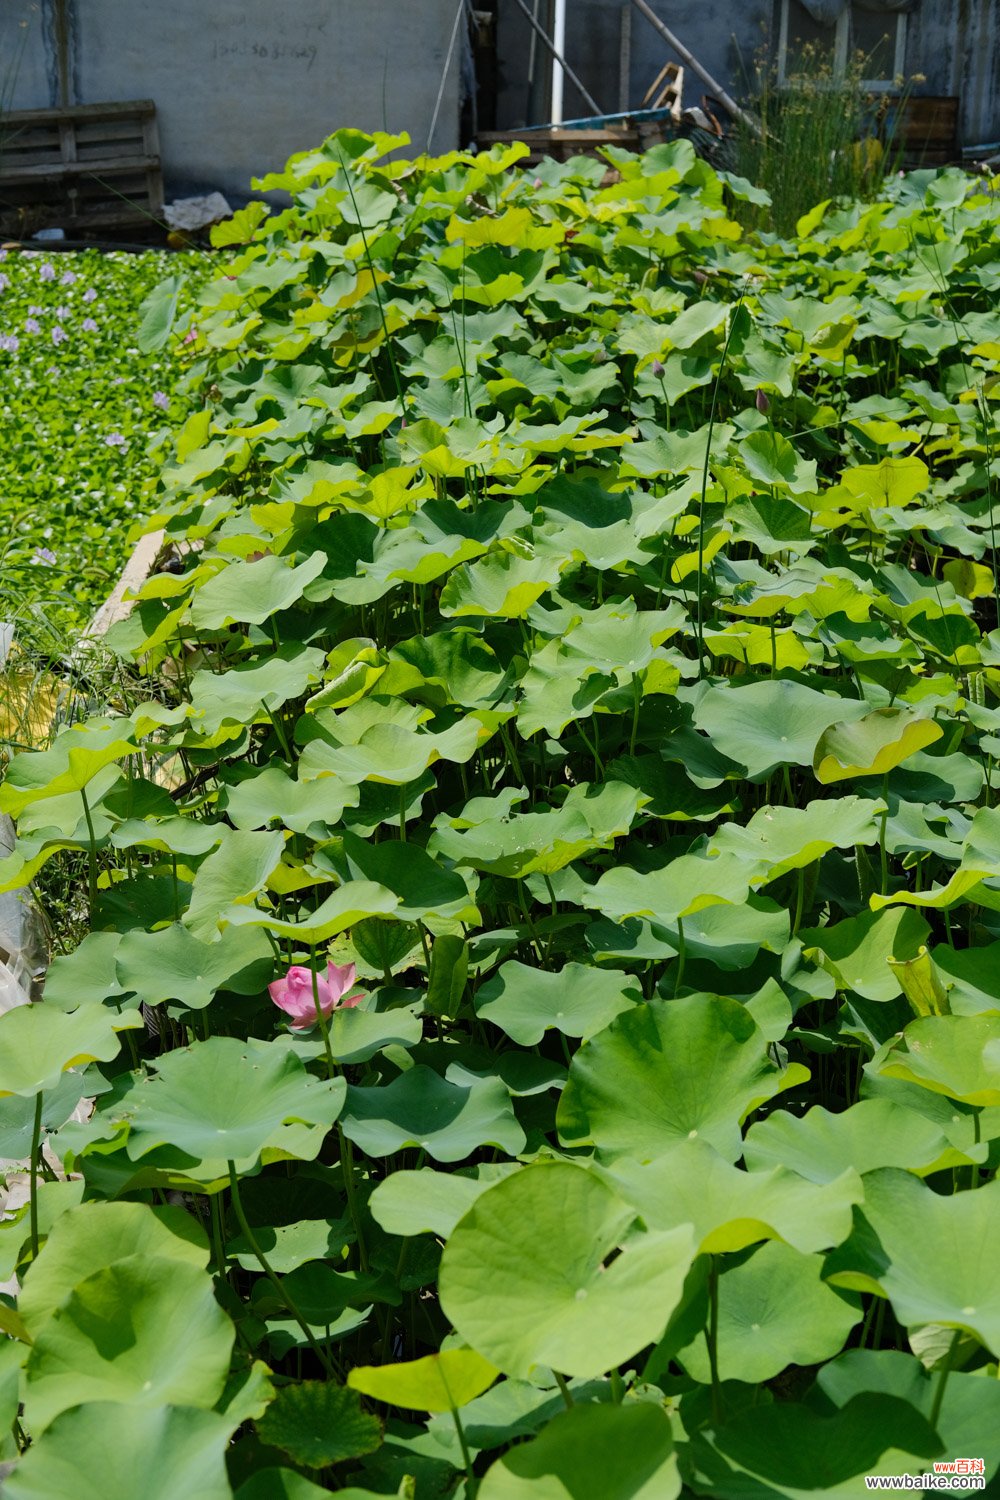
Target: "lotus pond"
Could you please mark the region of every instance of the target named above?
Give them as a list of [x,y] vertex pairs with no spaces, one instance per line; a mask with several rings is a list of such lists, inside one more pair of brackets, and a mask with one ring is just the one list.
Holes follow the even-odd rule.
[[[911,1475],[957,1459],[1000,1465],[1000,809],[1000,638],[994,544],[1000,204],[993,184],[950,171],[893,179],[874,204],[818,205],[790,241],[743,235],[729,211],[751,185],[717,175],[682,144],[520,171],[519,150],[411,162],[386,157],[401,142],[344,131],[264,183],[293,195],[286,211],[244,210],[227,233],[242,245],[169,334],[195,409],[177,431],[149,527],[165,526],[185,565],[153,574],[111,644],[149,686],[139,708],[88,720],[11,762],[0,804],[19,824],[3,885],[25,885],[51,859],[85,860],[91,931],[50,967],[43,1003],[0,1016],[0,1156],[33,1161],[29,1201],[0,1225],[0,1263],[21,1288],[1,1305],[0,1397],[9,1500],[230,1500],[386,1495],[521,1500],[860,1495],[865,1475]],[[169,297],[146,313],[166,339]]]

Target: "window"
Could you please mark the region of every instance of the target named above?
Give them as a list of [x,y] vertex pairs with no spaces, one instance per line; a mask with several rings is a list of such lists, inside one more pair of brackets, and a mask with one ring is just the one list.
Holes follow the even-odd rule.
[[[781,85],[795,72],[806,48],[815,53],[828,53],[835,73],[844,73],[849,58],[860,52],[865,58],[864,87],[872,91],[888,90],[905,70],[906,15],[895,11],[878,11],[846,0],[835,19],[826,22],[817,19],[801,0],[780,0],[778,51],[778,80]],[[830,13],[837,7],[829,4],[821,8]]]

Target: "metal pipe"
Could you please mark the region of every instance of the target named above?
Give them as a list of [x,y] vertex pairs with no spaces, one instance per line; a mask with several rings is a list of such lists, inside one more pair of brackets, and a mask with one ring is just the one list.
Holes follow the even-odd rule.
[[544,45],[560,65],[567,76],[580,93],[586,103],[595,114],[601,114],[600,107],[565,60],[565,57],[556,52],[552,41],[542,27],[535,19],[525,0],[514,0],[524,14]]
[[565,74],[564,68],[559,59],[565,51],[566,17],[566,0],[554,0],[553,29],[553,52],[551,89],[552,105],[552,120],[555,125],[562,124]]
[[759,122],[741,108],[732,98],[725,89],[694,56],[690,51],[668,28],[653,11],[646,0],[631,0],[633,4],[654,28],[666,43],[705,84],[731,115],[759,137],[763,132]]

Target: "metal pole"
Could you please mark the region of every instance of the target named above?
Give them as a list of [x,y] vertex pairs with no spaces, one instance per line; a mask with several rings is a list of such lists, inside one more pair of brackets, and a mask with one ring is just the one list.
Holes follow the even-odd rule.
[[552,41],[542,27],[535,19],[525,0],[514,0],[527,18],[543,44],[559,64],[567,76],[577,89],[587,104],[595,114],[601,114],[601,109],[566,61],[564,57],[557,52]]
[[679,40],[658,17],[645,0],[631,0],[633,4],[654,28],[667,44],[707,86],[731,115],[758,136],[762,135],[762,129],[758,121],[741,109],[724,88]]
[[553,53],[551,90],[552,98],[552,122],[556,125],[562,124],[565,71],[558,58],[565,52],[566,15],[566,0],[555,0],[553,19]]

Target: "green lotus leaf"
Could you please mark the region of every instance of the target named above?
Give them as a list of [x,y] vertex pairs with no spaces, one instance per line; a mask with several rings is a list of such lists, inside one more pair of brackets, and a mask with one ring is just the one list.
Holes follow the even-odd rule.
[[791,870],[808,866],[832,848],[848,848],[857,844],[870,845],[878,841],[876,815],[884,809],[884,804],[854,797],[812,802],[801,808],[764,806],[745,824],[728,823],[709,841],[708,852],[712,854],[731,853],[756,868],[750,878],[753,885],[766,884]]
[[522,619],[542,595],[557,583],[561,570],[568,560],[550,555],[526,558],[504,551],[491,553],[476,562],[462,564],[452,572],[441,594],[440,609],[445,617],[485,617],[497,619]]
[[775,953],[783,952],[789,941],[790,919],[788,911],[763,896],[749,896],[743,905],[719,904],[703,906],[696,911],[661,923],[631,916],[618,924],[603,918],[589,925],[586,931],[587,944],[597,960],[655,960],[674,958],[682,945],[689,959],[702,959],[726,971],[748,969],[762,948]]
[[886,774],[913,754],[940,739],[944,731],[934,720],[916,715],[905,709],[881,708],[857,721],[833,725],[824,731],[816,746],[814,760],[815,775],[821,783],[827,784],[855,777]]
[[101,1401],[79,1404],[59,1415],[45,1433],[44,1440],[33,1444],[16,1471],[5,1483],[12,1500],[52,1500],[56,1496],[74,1495],[79,1500],[174,1500],[182,1494],[193,1500],[231,1500],[232,1493],[226,1473],[225,1456],[231,1440],[232,1425],[223,1415],[189,1405],[141,1405]]
[[928,1468],[928,1461],[941,1456],[944,1450],[933,1427],[911,1404],[895,1396],[876,1392],[853,1398],[829,1416],[794,1402],[776,1402],[746,1409],[715,1429],[710,1438],[699,1435],[693,1440],[690,1461],[699,1487],[722,1500],[744,1500],[748,1496],[785,1496],[795,1500],[811,1495],[847,1500],[860,1494],[864,1476],[914,1473]]
[[429,1232],[445,1240],[458,1221],[479,1196],[495,1183],[518,1169],[513,1161],[479,1165],[470,1172],[444,1173],[428,1168],[396,1171],[377,1184],[369,1199],[369,1210],[375,1220],[387,1233],[403,1237]]
[[765,780],[780,765],[811,765],[816,745],[824,731],[833,724],[864,716],[866,704],[826,694],[789,680],[752,681],[738,688],[711,687],[695,703],[694,720],[696,727],[709,736],[715,749],[745,769],[751,781]]
[[117,932],[88,932],[71,954],[54,956],[45,977],[44,998],[46,1003],[67,1011],[83,1006],[102,1003],[123,993],[116,971],[116,956],[121,937]]
[[683,1141],[651,1163],[622,1158],[601,1174],[621,1197],[634,1206],[649,1229],[664,1230],[692,1223],[699,1253],[716,1254],[738,1251],[763,1239],[779,1239],[804,1254],[838,1245],[851,1231],[852,1205],[863,1200],[863,1187],[857,1173],[849,1168],[822,1186],[781,1167],[746,1172],[730,1164],[703,1140]]
[[[304,1264],[285,1276],[281,1284],[305,1321],[313,1327],[334,1329],[347,1315],[347,1332],[357,1325],[351,1309],[362,1308],[362,1319],[369,1313],[374,1302],[399,1306],[402,1296],[396,1278],[388,1271],[337,1271],[319,1261]],[[251,1294],[251,1308],[257,1316],[270,1320],[286,1316],[286,1305],[269,1280],[261,1277],[255,1284]]]
[[352,1390],[331,1382],[305,1381],[281,1388],[257,1424],[258,1435],[263,1443],[280,1449],[308,1468],[317,1469],[375,1451],[382,1442],[381,1424],[376,1417],[363,1411],[357,1394]]
[[420,1359],[403,1363],[355,1367],[348,1376],[348,1386],[388,1405],[431,1412],[452,1411],[464,1406],[492,1385],[499,1370],[471,1348],[449,1348]]
[[552,874],[589,851],[610,847],[614,839],[629,830],[645,797],[631,787],[619,782],[594,788],[585,783],[571,788],[560,808],[543,808],[527,813],[480,819],[470,803],[458,818],[439,818],[428,846],[432,853],[439,853],[458,864],[499,875],[524,876],[536,872]]
[[941,1197],[908,1172],[885,1168],[865,1176],[865,1200],[853,1236],[826,1259],[825,1275],[832,1284],[887,1296],[899,1322],[908,1329],[934,1323],[973,1334],[995,1355],[1000,1351],[1000,1265],[986,1252],[1000,1229],[1000,1183],[993,1180],[976,1191]]
[[[817,1374],[816,1388],[839,1409],[856,1396],[879,1393],[903,1399],[930,1421],[937,1378],[912,1356],[892,1349],[850,1349],[825,1365]],[[993,1472],[1000,1461],[1000,1385],[987,1379],[953,1370],[948,1376],[936,1425],[947,1455],[975,1454],[983,1459],[987,1474]]]
[[143,1023],[137,1011],[118,1014],[99,1005],[88,1004],[70,1013],[39,1005],[21,1006],[0,1015],[0,1097],[12,1094],[33,1096],[54,1088],[65,1070],[94,1061],[112,1061],[122,1048],[117,1032],[141,1027]]
[[492,1465],[479,1490],[480,1500],[548,1500],[556,1496],[570,1500],[674,1500],[682,1488],[668,1415],[651,1404],[636,1403],[629,1407],[610,1405],[580,1405],[557,1416],[533,1440],[515,1447]]
[[[288,1273],[311,1261],[338,1260],[354,1237],[352,1229],[346,1219],[312,1219],[302,1218],[290,1224],[271,1227],[259,1224],[254,1230],[254,1238],[273,1269],[280,1274]],[[259,1272],[259,1260],[244,1236],[240,1235],[227,1243],[227,1255],[248,1271]]]
[[190,685],[191,712],[194,728],[211,737],[227,722],[241,726],[258,721],[267,721],[268,716],[288,701],[304,697],[310,687],[320,680],[325,662],[324,653],[313,646],[287,645],[263,658],[239,665],[223,673],[195,672]]
[[114,827],[109,838],[114,849],[147,848],[188,857],[196,857],[206,854],[220,844],[228,831],[225,825],[194,821],[189,818],[177,816],[168,818],[130,818]]
[[[331,1053],[338,1064],[349,1065],[366,1061],[388,1047],[411,1048],[420,1042],[423,1028],[419,1014],[413,1007],[395,1006],[387,1011],[369,1010],[359,1006],[335,1008],[327,1021],[327,1033]],[[325,1043],[316,1031],[304,1036],[289,1032],[277,1038],[273,1044],[286,1047],[303,1059],[322,1059],[326,1053]]]
[[891,1000],[903,991],[897,972],[892,966],[893,960],[904,960],[914,957],[929,934],[929,925],[907,907],[877,913],[865,912],[823,928],[803,930],[798,934],[805,947],[805,956],[822,965],[833,977],[839,988],[852,991],[870,1000],[882,1002]]
[[985,1157],[985,1146],[974,1149],[972,1120],[956,1115],[950,1132],[945,1124],[885,1097],[860,1100],[838,1114],[816,1105],[800,1118],[789,1112],[775,1112],[750,1126],[745,1139],[744,1160],[752,1173],[783,1165],[816,1183],[832,1183],[851,1167],[861,1175],[884,1167],[904,1168],[920,1176]]
[[185,923],[197,937],[208,940],[215,936],[222,922],[233,907],[246,906],[255,898],[280,860],[285,838],[280,832],[230,831],[216,852],[207,856],[196,873]]
[[1000,1000],[997,995],[995,977],[1000,956],[1000,943],[995,942],[979,947],[964,949],[953,949],[946,945],[939,945],[933,950],[932,959],[934,975],[946,992],[947,1007],[957,1014],[972,1015],[1000,1008]]
[[737,450],[747,473],[756,481],[772,490],[777,489],[814,493],[816,485],[816,467],[814,462],[802,458],[791,443],[773,428],[760,428],[743,439]]
[[[776,1240],[763,1244],[745,1261],[722,1271],[718,1286],[718,1337],[717,1352],[719,1379],[756,1383],[772,1378],[790,1365],[811,1366],[835,1355],[861,1318],[861,1298],[838,1292],[822,1281],[823,1261],[819,1255],[804,1254]],[[694,1378],[706,1383],[712,1379],[706,1339],[703,1334],[677,1355],[680,1362]]]
[[124,720],[92,720],[62,730],[51,749],[43,751],[23,751],[11,758],[0,792],[0,811],[16,817],[28,806],[40,799],[51,799],[68,793],[84,791],[95,777],[107,766],[136,753],[137,746],[132,736],[132,724]]
[[857,508],[866,510],[884,507],[905,507],[927,490],[930,476],[926,464],[916,456],[884,458],[878,465],[863,465],[843,470],[840,483],[857,504]]
[[476,1012],[483,1020],[490,1021],[520,1046],[536,1046],[550,1027],[570,1036],[586,1038],[601,1030],[639,998],[634,979],[621,970],[601,970],[572,962],[559,971],[544,971],[513,961],[503,964],[496,975],[478,989],[475,999]]
[[389,975],[405,961],[419,946],[419,930],[416,925],[373,917],[358,924],[351,932],[351,945],[360,962],[375,973],[381,975]]
[[[310,741],[299,761],[300,778],[309,779],[331,773],[349,783],[358,784],[367,780],[394,786],[404,785],[415,780],[439,759],[464,765],[490,736],[491,730],[483,720],[471,713],[437,732],[405,723],[375,721],[363,730],[356,741],[343,742],[334,746],[321,739]],[[343,727],[338,717],[337,728]]]
[[329,1081],[313,1079],[299,1059],[286,1049],[251,1039],[242,1043],[230,1037],[211,1037],[206,1041],[160,1056],[155,1076],[139,1081],[123,1096],[122,1114],[130,1121],[127,1148],[130,1159],[139,1164],[152,1152],[156,1160],[191,1173],[196,1181],[226,1176],[226,1161],[233,1160],[240,1172],[253,1171],[266,1151],[273,1158],[314,1159],[343,1105],[347,1086],[342,1078]]
[[371,880],[356,880],[345,883],[300,920],[287,920],[257,908],[243,905],[230,906],[225,913],[226,920],[234,927],[257,926],[265,930],[310,946],[318,945],[354,926],[367,917],[392,913],[399,907],[400,899],[394,892]]
[[[92,1067],[63,1073],[55,1085],[43,1095],[41,1122],[43,1134],[52,1134],[71,1117],[84,1097],[95,1095],[109,1087],[106,1079]],[[15,1161],[30,1157],[35,1105],[34,1096],[10,1094],[0,1098],[0,1159]]]
[[556,1114],[560,1138],[568,1146],[594,1145],[609,1160],[628,1154],[640,1161],[650,1161],[681,1139],[703,1139],[730,1161],[736,1160],[742,1152],[740,1125],[749,1113],[776,1094],[805,1080],[809,1072],[797,1063],[780,1070],[768,1057],[768,1041],[744,1006],[732,999],[696,994],[672,1002],[653,1001],[624,1013],[575,1052]]
[[18,1306],[27,1328],[36,1335],[81,1282],[110,1264],[131,1258],[178,1262],[204,1269],[209,1259],[208,1244],[200,1224],[182,1209],[137,1203],[97,1201],[68,1207],[52,1224],[41,1253],[32,1264],[21,1291]]
[[387,1085],[372,1087],[349,1086],[341,1124],[344,1134],[370,1156],[388,1156],[406,1146],[416,1146],[438,1162],[462,1161],[483,1145],[492,1145],[515,1157],[524,1148],[526,1137],[513,1112],[508,1091],[498,1078],[480,1079],[466,1086],[447,1082],[426,1065],[416,1065]]
[[401,921],[414,921],[430,919],[462,921],[475,920],[476,913],[467,884],[460,873],[449,869],[416,843],[399,841],[369,842],[352,833],[342,834],[343,859],[329,855],[331,866],[347,881],[372,881],[393,892],[400,900],[394,914]]
[[907,1025],[901,1036],[869,1065],[873,1071],[891,1078],[899,1078],[971,1105],[1000,1106],[1000,1013],[968,1016],[939,1015],[919,1017]]
[[[589,1378],[623,1362],[658,1338],[682,1296],[694,1249],[690,1226],[665,1233],[628,1234],[636,1215],[621,1198],[582,1167],[556,1162],[531,1166],[495,1185],[475,1201],[449,1236],[442,1259],[439,1283],[442,1306],[461,1336],[507,1373],[528,1379],[539,1366]],[[619,1246],[622,1252],[604,1264]]]
[[211,1408],[223,1392],[236,1329],[215,1300],[212,1280],[205,1270],[177,1258],[163,1259],[154,1256],[121,1259],[79,1280],[35,1336],[27,1366],[25,1416],[36,1436],[62,1412],[88,1401],[114,1400],[129,1405],[158,1407],[180,1403]]
[[273,975],[274,956],[263,932],[242,933],[233,928],[225,929],[216,943],[203,942],[178,922],[151,933],[136,931],[125,935],[118,946],[115,971],[118,989],[134,994],[146,1004],[177,1003],[198,1010],[208,1006],[217,990],[225,989],[241,995],[259,995]]
[[254,561],[231,561],[219,572],[202,584],[193,596],[189,612],[192,626],[199,630],[217,630],[235,622],[260,625],[272,615],[287,610],[300,600],[306,587],[321,574],[327,561],[326,553],[316,551],[298,566],[290,565],[286,558],[269,555]]
[[294,780],[279,767],[273,766],[226,789],[224,810],[237,829],[263,829],[277,823],[296,832],[307,833],[314,828],[321,836],[326,827],[334,827],[340,820],[345,809],[358,806],[360,794],[357,786],[330,775],[321,775],[307,781]]
[[640,870],[621,865],[608,869],[593,886],[581,893],[581,899],[588,906],[616,919],[648,915],[657,927],[676,928],[678,921],[718,903],[744,904],[748,898],[750,871],[745,860],[728,853],[709,857],[693,854],[679,855],[661,869]]
[[[234,1493],[238,1500],[321,1500],[329,1491],[313,1482],[300,1473],[289,1468],[267,1467],[256,1470]],[[341,1490],[342,1500],[370,1500],[371,1491],[363,1491],[351,1486]]]

